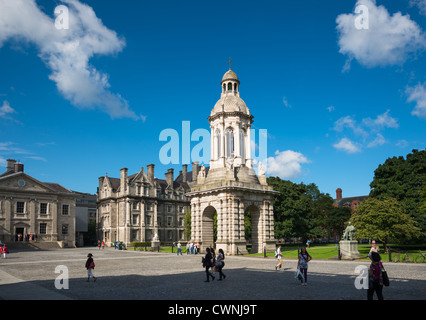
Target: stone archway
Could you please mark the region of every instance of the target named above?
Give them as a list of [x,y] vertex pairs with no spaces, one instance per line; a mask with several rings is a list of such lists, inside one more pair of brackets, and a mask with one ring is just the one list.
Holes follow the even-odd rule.
[[251,252],[252,253],[261,253],[263,250],[263,242],[261,229],[262,223],[261,225],[260,210],[256,205],[253,205],[253,204],[248,206],[245,210],[245,217],[250,219],[251,230],[251,234],[250,239],[252,245]]
[[208,247],[212,247],[214,248],[215,241],[214,226],[214,218],[216,214],[216,209],[212,206],[209,205],[204,209],[202,214],[201,233],[201,248],[203,251]]

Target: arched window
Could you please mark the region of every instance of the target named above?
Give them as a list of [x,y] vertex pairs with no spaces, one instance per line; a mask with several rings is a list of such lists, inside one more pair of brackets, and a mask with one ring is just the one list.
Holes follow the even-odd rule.
[[232,84],[230,81],[228,84],[228,90],[231,91],[232,89]]
[[234,83],[234,91],[237,91],[237,85],[238,84]]
[[232,129],[230,128],[229,127],[226,131],[225,135],[226,143],[226,157],[229,158],[233,158],[234,156],[234,134]]
[[221,156],[221,133],[219,129],[217,129],[215,133],[215,144],[217,149],[216,150],[216,160],[218,160]]
[[226,90],[226,84],[223,84],[223,92],[227,91]]
[[245,134],[244,130],[240,130],[240,141],[239,139],[240,147],[240,152],[242,163],[246,162],[245,161]]

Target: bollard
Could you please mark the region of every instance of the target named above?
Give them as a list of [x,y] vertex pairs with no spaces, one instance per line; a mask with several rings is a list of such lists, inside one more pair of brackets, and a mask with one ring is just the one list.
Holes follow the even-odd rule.
[[266,247],[264,247],[264,258],[266,258],[267,257],[266,252]]
[[392,248],[388,247],[389,261],[390,262],[392,262],[391,255],[391,249]]

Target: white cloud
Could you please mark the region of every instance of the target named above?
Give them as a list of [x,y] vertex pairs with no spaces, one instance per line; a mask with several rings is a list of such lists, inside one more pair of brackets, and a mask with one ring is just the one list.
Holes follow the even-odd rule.
[[355,134],[358,136],[367,136],[368,134],[361,126],[356,123],[356,120],[352,119],[354,118],[350,116],[344,116],[346,117],[342,117],[336,121],[335,120],[334,126],[334,130],[340,132],[344,130],[344,128],[350,128],[353,132]]
[[283,97],[283,103],[286,108],[291,108],[291,106],[288,102],[288,101],[286,97]]
[[357,0],[355,8],[361,5],[368,6],[368,29],[357,28],[355,24],[355,20],[358,14],[353,13],[339,15],[336,20],[339,37],[338,42],[340,48],[339,52],[349,57],[343,70],[349,69],[350,60],[355,59],[362,65],[368,67],[391,65],[400,65],[417,52],[426,48],[426,37],[417,23],[410,19],[409,15],[403,15],[399,12],[390,15],[386,8],[383,5],[377,6],[375,0]]
[[408,97],[407,101],[410,102],[416,102],[416,105],[412,111],[411,114],[419,117],[420,118],[426,119],[426,82],[422,84],[419,84],[413,87],[408,87],[406,90],[407,95],[408,93]]
[[409,146],[409,145],[408,141],[407,141],[403,139],[404,140],[398,140],[397,144],[396,142],[396,146],[397,146],[401,148],[405,148]]
[[268,174],[277,176],[283,179],[289,179],[298,177],[301,174],[302,170],[301,164],[309,163],[309,160],[301,153],[289,150],[281,152],[277,150],[275,153],[275,157],[270,157],[266,159],[266,165],[265,172]]
[[398,128],[399,126],[398,121],[399,120],[389,115],[390,110],[387,110],[386,112],[380,115],[378,115],[376,119],[366,118],[362,120],[363,124],[364,124],[370,128],[375,131],[384,129],[385,128]]
[[346,138],[342,138],[339,142],[333,145],[333,147],[339,150],[342,150],[350,154],[356,153],[361,151],[361,149],[353,142],[350,139]]
[[10,106],[9,102],[5,100],[4,102],[3,100],[3,104],[0,108],[0,118],[12,119],[10,116],[10,114],[13,114],[17,112],[11,107]]
[[336,108],[332,105],[331,104],[328,108],[327,106],[327,110],[330,112],[334,111],[335,109]]
[[376,136],[376,138],[367,145],[368,148],[372,148],[378,146],[380,146],[386,143],[386,141],[382,134],[378,133]]
[[421,14],[426,16],[426,0],[410,0],[410,5],[412,6],[416,6],[418,7]]
[[126,117],[136,119],[145,119],[131,110],[126,100],[119,94],[113,93],[109,90],[110,86],[107,74],[97,70],[89,61],[94,55],[113,55],[121,51],[125,45],[125,40],[117,36],[116,32],[105,27],[92,8],[75,0],[63,0],[69,10],[69,29],[59,31],[55,26],[55,20],[44,13],[38,8],[34,0],[0,0],[0,46],[8,40],[12,39],[18,42],[23,41],[35,44],[39,52],[38,56],[42,59],[51,71],[49,78],[54,81],[60,93],[74,105],[79,108],[90,109],[97,108],[108,114],[113,118],[119,118]]

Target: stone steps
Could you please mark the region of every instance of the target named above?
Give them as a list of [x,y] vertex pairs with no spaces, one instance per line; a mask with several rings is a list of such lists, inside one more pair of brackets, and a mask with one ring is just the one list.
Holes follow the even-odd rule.
[[7,246],[10,251],[14,251],[33,250],[46,250],[59,249],[61,248],[57,241],[53,242],[10,242],[6,243]]

